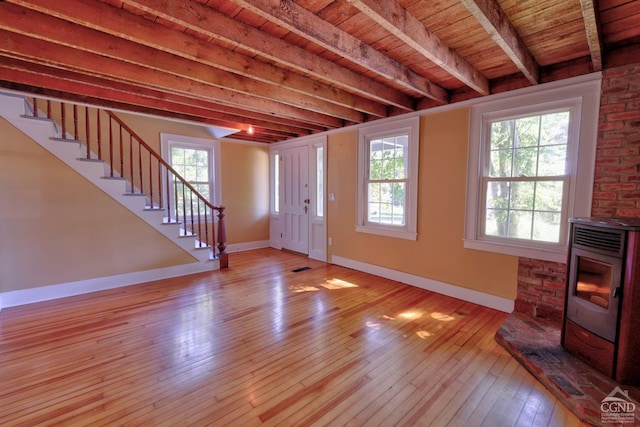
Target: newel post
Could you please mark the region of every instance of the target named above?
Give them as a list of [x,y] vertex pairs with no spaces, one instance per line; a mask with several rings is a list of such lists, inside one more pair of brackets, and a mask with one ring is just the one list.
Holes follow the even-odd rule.
[[228,255],[225,251],[226,247],[226,232],[224,220],[225,215],[224,212],[225,208],[221,206],[218,210],[218,221],[217,234],[218,252],[220,267],[221,269],[228,268]]

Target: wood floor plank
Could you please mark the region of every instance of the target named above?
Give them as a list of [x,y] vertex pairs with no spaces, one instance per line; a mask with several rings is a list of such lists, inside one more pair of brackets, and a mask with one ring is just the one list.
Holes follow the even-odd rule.
[[0,312],[0,425],[139,426],[386,426],[523,426],[554,425],[581,426],[581,422],[496,343],[494,337],[506,314],[364,273],[272,249],[263,249],[231,254],[232,268],[7,309]]

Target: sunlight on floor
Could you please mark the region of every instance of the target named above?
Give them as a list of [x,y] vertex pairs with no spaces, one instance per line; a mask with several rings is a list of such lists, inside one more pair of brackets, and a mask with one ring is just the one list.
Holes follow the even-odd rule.
[[328,279],[323,283],[316,286],[310,285],[290,285],[289,290],[295,293],[306,292],[310,292],[319,291],[321,286],[326,289],[333,290],[349,288],[357,288],[358,286],[352,283],[339,279],[334,278],[332,279]]

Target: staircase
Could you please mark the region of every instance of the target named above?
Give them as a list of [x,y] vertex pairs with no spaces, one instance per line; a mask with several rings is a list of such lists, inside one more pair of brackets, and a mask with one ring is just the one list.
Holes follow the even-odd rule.
[[224,208],[214,206],[201,195],[147,144],[111,111],[61,102],[40,99],[0,92],[0,115],[33,140],[187,252],[208,269],[228,268],[228,259],[225,249]]

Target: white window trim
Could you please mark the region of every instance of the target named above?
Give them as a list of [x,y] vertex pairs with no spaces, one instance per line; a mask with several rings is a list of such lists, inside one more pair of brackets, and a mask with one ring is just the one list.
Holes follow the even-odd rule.
[[171,164],[169,155],[171,146],[176,145],[183,147],[191,147],[197,149],[208,149],[212,155],[213,161],[210,179],[212,183],[213,198],[209,201],[216,206],[222,206],[221,181],[220,143],[218,140],[177,135],[165,133],[161,133],[161,153],[162,157],[167,163]]
[[[357,174],[358,178],[356,231],[360,232],[417,241],[417,213],[418,177],[419,151],[419,116],[407,118],[362,127],[358,129],[358,165]],[[409,148],[408,159],[408,179],[406,193],[406,208],[405,215],[406,225],[401,227],[392,225],[373,225],[367,222],[365,204],[367,203],[366,176],[368,158],[366,157],[368,140],[393,136],[404,132],[408,133],[408,144]]]
[[482,177],[485,155],[482,136],[486,136],[485,122],[498,117],[509,117],[559,108],[571,108],[575,118],[570,125],[570,145],[574,141],[579,147],[571,147],[568,158],[569,194],[567,201],[567,218],[590,215],[591,209],[599,112],[601,73],[596,73],[591,75],[519,90],[476,105],[471,109],[467,186],[467,195],[464,242],[465,248],[558,262],[566,262],[568,231],[568,225],[563,223],[561,240],[559,244],[500,238],[493,238],[481,235],[483,213],[482,208]]

